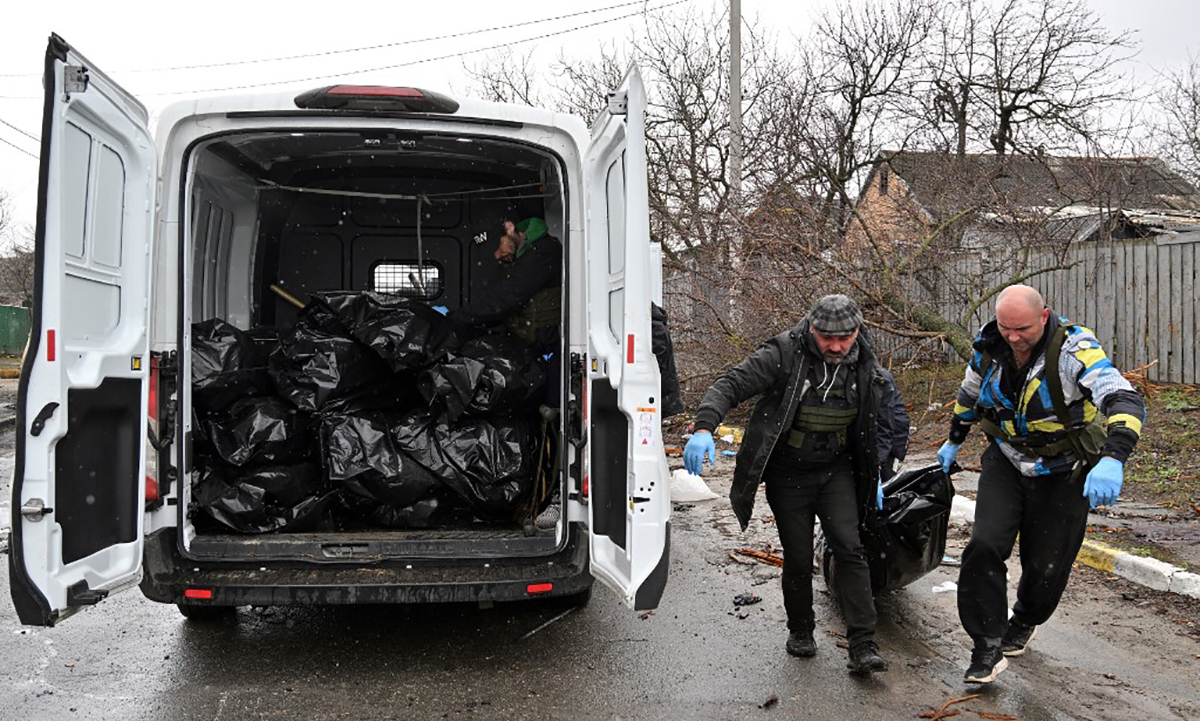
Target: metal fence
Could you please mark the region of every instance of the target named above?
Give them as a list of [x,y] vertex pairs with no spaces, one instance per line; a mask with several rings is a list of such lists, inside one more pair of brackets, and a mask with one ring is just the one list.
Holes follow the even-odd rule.
[[30,314],[28,308],[8,306],[0,306],[0,355],[6,355],[13,356],[22,354],[26,346],[30,330]]

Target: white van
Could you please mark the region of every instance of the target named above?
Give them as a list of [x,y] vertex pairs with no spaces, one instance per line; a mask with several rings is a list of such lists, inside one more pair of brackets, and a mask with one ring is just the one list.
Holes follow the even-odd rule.
[[[336,86],[304,92],[205,98],[176,103],[164,111],[152,136],[145,108],[56,35],[47,49],[36,248],[36,306],[19,389],[10,556],[12,597],[22,623],[47,626],[136,584],[151,600],[177,604],[189,618],[213,616],[238,606],[508,600],[561,595],[583,603],[597,577],[635,609],[655,608],[666,584],[669,548],[669,497],[661,428],[659,371],[651,351],[650,306],[662,278],[649,238],[644,133],[645,91],[633,67],[589,133],[581,119],[527,107],[452,98],[411,88]],[[244,535],[198,530],[189,511],[194,474],[190,330],[193,323],[215,317],[241,328],[289,323],[296,310],[268,287],[278,283],[297,296],[316,290],[395,290],[380,280],[412,278],[412,269],[439,274],[437,302],[455,309],[478,288],[473,272],[495,246],[497,224],[472,193],[501,185],[536,188],[550,234],[562,240],[563,258],[559,437],[559,519],[555,528],[531,534],[518,524],[476,524],[431,530],[368,530]],[[414,195],[456,196],[419,213]]]

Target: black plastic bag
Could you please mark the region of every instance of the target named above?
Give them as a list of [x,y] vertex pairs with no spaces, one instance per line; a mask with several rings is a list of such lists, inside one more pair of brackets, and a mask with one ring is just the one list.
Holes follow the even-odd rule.
[[321,430],[323,462],[330,480],[340,484],[347,493],[398,509],[417,503],[442,486],[429,470],[395,445],[390,430],[395,423],[395,414],[365,412],[353,415],[327,417],[323,420]]
[[317,294],[313,302],[323,304],[330,309],[355,338],[372,349],[395,372],[422,368],[445,357],[448,352],[456,350],[470,330],[452,322],[422,302],[403,297],[370,292],[329,292]]
[[224,321],[215,318],[192,324],[191,353],[192,401],[197,410],[204,414],[219,412],[238,399],[271,392],[272,384],[264,362],[260,356],[254,337]]
[[386,387],[391,379],[388,368],[374,353],[350,336],[348,332],[329,311],[318,304],[311,304],[302,311],[295,327],[281,335],[279,348],[270,357],[270,371],[279,394],[300,409],[313,412],[320,411],[331,403],[374,388]]
[[343,507],[370,524],[389,528],[406,529],[420,529],[433,528],[443,524],[452,517],[452,506],[441,493],[434,493],[428,497],[402,507],[386,504],[345,491],[340,497]]
[[530,348],[518,339],[511,336],[493,335],[465,342],[458,352],[445,361],[422,371],[418,377],[418,385],[425,400],[442,409],[451,422],[465,415],[479,416],[499,412],[512,413],[536,404],[542,397],[547,373]]
[[491,520],[509,520],[530,495],[534,484],[534,457],[537,441],[535,424],[520,418],[497,417],[490,419],[474,419],[435,429],[435,435],[441,452],[458,473],[442,480],[464,500],[480,518]]
[[236,466],[294,463],[308,457],[313,446],[314,430],[311,417],[306,413],[298,411],[279,399],[271,396],[260,396],[241,399],[231,405],[225,413],[205,421],[203,425],[214,452],[225,463]]
[[311,530],[334,498],[334,494],[328,490],[320,467],[314,463],[262,467],[255,469],[229,468],[213,462],[202,467],[193,486],[193,507],[226,527],[242,533],[258,533]]
[[[883,511],[868,516],[861,535],[870,570],[872,592],[876,594],[901,588],[919,579],[938,567],[944,555],[951,505],[954,494],[953,484],[938,463],[924,467],[903,472],[884,483]],[[836,593],[836,561],[823,537],[816,546],[827,585],[832,593]]]

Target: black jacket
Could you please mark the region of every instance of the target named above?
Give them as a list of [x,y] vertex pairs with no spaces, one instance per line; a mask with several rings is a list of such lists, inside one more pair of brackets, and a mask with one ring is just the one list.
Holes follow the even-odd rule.
[[910,419],[905,404],[896,387],[894,377],[887,369],[880,367],[879,371],[884,381],[883,390],[878,412],[877,447],[881,465],[891,460],[903,461],[907,454],[910,431]]
[[[733,509],[743,529],[747,527],[753,510],[756,494],[769,458],[783,430],[790,426],[800,401],[800,387],[811,363],[821,361],[807,348],[808,323],[806,319],[800,325],[767,341],[745,360],[716,380],[703,399],[695,421],[695,428],[714,431],[727,412],[744,401],[761,394],[745,433],[737,457],[730,498]],[[865,334],[861,332],[858,339],[859,355],[854,365],[859,392],[860,405],[851,440],[853,464],[860,524],[874,504],[879,470],[877,419],[884,383],[880,370]]]
[[464,324],[491,323],[499,322],[518,310],[541,289],[560,285],[562,281],[563,249],[557,238],[547,235],[532,243],[522,255],[506,267],[502,267],[496,277],[478,292],[473,292],[467,304],[448,313],[451,319]]
[[651,307],[652,351],[656,357],[660,372],[662,400],[661,401],[662,417],[666,418],[682,413],[685,409],[678,380],[672,341],[670,335],[666,310],[652,302]]

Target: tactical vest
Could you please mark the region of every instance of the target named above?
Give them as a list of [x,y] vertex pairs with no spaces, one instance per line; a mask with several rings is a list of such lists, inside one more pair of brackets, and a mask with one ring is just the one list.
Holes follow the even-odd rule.
[[807,466],[821,466],[832,462],[847,450],[850,430],[857,417],[859,402],[855,373],[847,372],[845,381],[837,384],[827,392],[818,389],[815,384],[810,384],[799,404],[786,440],[787,444],[798,455],[798,460]]
[[528,343],[533,344],[537,342],[539,330],[560,326],[562,309],[561,298],[562,287],[556,285],[539,290],[520,308],[505,319],[506,326],[510,332]]
[[[987,408],[980,415],[979,426],[989,438],[1009,444],[1027,456],[1050,458],[1071,452],[1084,463],[1077,466],[1071,478],[1077,478],[1085,467],[1090,467],[1098,461],[1107,438],[1103,416],[1092,408],[1091,420],[1073,423],[1065,399],[1059,365],[1063,345],[1067,336],[1067,325],[1060,324],[1048,340],[1046,346],[1043,376],[1055,415],[1063,430],[1052,434],[1040,434],[1040,440],[1016,433],[1014,425],[1000,417],[995,409]],[[994,361],[988,352],[981,351],[980,371],[985,375]]]

